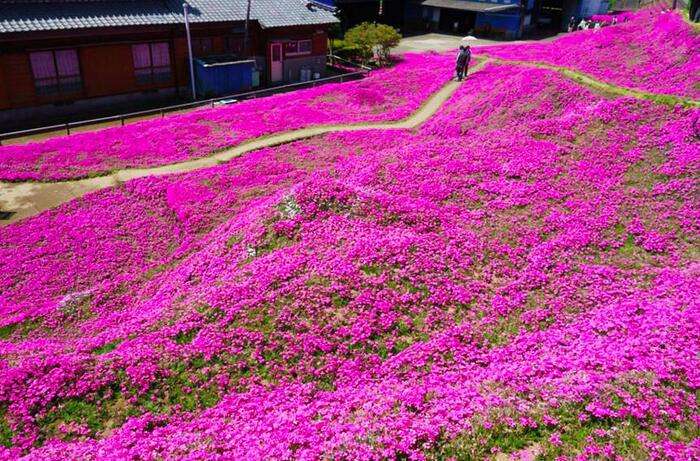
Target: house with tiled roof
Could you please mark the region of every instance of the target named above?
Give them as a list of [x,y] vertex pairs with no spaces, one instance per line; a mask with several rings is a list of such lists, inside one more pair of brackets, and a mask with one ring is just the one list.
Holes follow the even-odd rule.
[[[182,0],[0,0],[0,122],[50,113],[77,113],[105,106],[187,97],[190,85],[189,56]],[[298,81],[308,75],[322,75],[325,69],[328,27],[337,21],[331,10],[316,2],[303,0],[251,0],[248,49],[243,49],[248,0],[187,0],[193,56],[203,60],[224,57],[224,61],[253,60],[255,77],[250,84],[266,85]]]

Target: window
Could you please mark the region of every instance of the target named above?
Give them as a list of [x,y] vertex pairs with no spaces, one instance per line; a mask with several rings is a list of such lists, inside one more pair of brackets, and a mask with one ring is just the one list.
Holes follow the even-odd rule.
[[196,38],[192,39],[192,45],[193,55],[196,57],[204,57],[209,55],[213,52],[213,47],[212,38],[206,37],[208,38]]
[[302,54],[310,54],[312,51],[312,41],[310,40],[302,40],[298,42],[299,53]]
[[150,84],[165,83],[171,81],[171,72],[169,47],[167,43],[164,42],[160,43],[140,44],[132,46],[132,51],[136,81],[140,84]]
[[299,41],[291,41],[285,43],[285,53],[287,56],[291,56],[311,54],[312,50],[312,40],[301,40]]
[[30,53],[30,60],[36,91],[38,95],[68,94],[78,92],[82,89],[82,82],[77,51],[74,49],[36,52]]
[[226,53],[231,54],[238,55],[242,55],[243,51],[243,43],[244,39],[240,37],[231,36],[226,38],[225,43],[225,49]]

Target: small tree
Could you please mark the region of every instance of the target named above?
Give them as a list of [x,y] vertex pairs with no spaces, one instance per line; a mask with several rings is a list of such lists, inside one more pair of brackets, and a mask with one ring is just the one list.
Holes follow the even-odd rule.
[[370,23],[364,22],[352,28],[346,32],[344,40],[346,44],[355,48],[358,52],[363,64],[365,64],[371,60],[373,56],[374,40],[373,30],[374,26]]
[[374,32],[378,55],[380,62],[389,63],[391,49],[398,45],[402,37],[396,29],[388,25],[382,24],[377,24],[375,28]]
[[365,22],[348,30],[345,36],[345,43],[357,49],[363,64],[368,63],[376,54],[380,64],[389,62],[391,48],[398,46],[401,36],[397,30],[390,26],[382,24],[373,24]]

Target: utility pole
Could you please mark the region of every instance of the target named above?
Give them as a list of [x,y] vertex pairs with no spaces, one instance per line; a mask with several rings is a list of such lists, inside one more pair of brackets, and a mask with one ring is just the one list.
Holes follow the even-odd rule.
[[192,46],[191,36],[189,22],[189,14],[188,9],[189,7],[187,3],[183,3],[184,18],[188,48],[189,63],[191,86],[192,96],[193,100],[197,99],[194,68]]
[[250,56],[249,49],[249,26],[250,20],[251,4],[251,0],[247,0],[247,9],[245,22],[244,45],[244,57],[247,58]]

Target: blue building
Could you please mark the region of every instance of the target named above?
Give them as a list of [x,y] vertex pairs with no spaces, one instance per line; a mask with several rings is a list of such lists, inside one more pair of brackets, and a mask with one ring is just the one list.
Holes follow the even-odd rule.
[[[563,30],[571,15],[578,18],[604,13],[608,10],[609,0],[423,0],[413,3],[420,5],[419,13],[407,8],[407,23],[413,24],[415,28],[422,28],[415,23],[421,23],[423,29],[462,34],[475,34],[502,37],[508,39],[519,38],[528,33],[557,32]],[[420,18],[408,16],[420,13]]]

